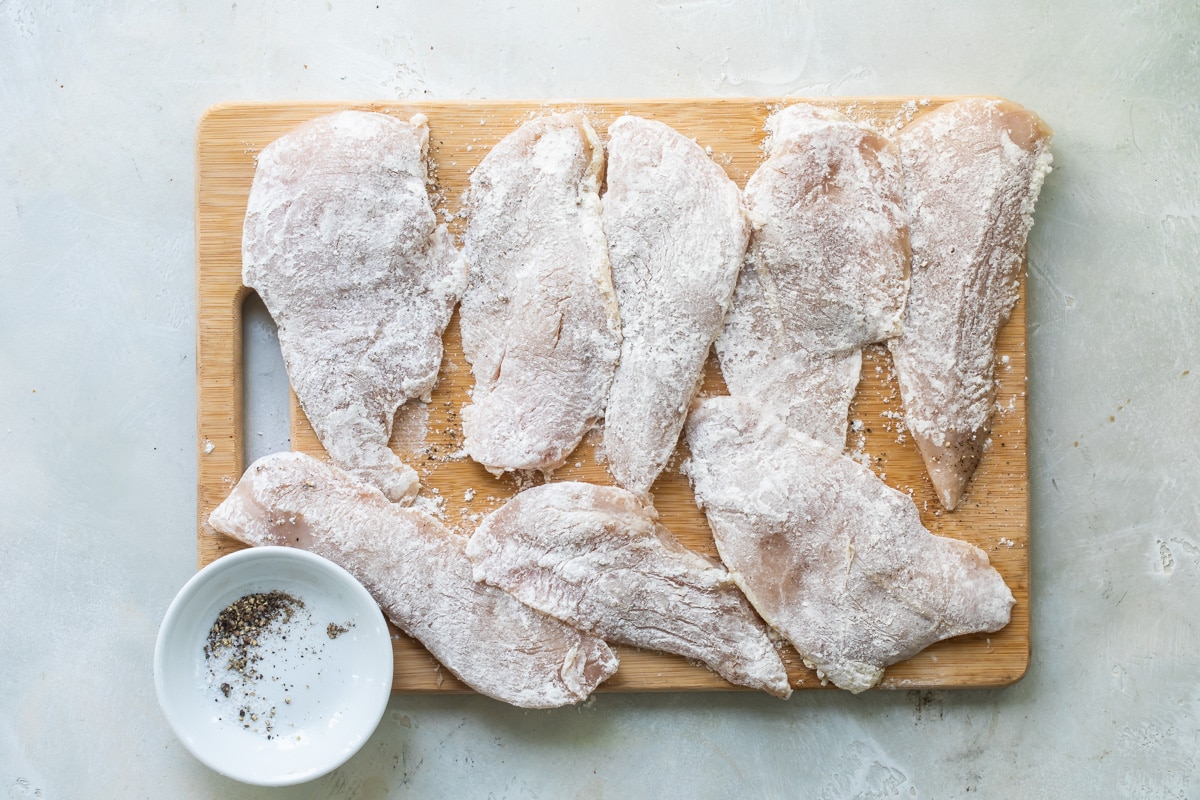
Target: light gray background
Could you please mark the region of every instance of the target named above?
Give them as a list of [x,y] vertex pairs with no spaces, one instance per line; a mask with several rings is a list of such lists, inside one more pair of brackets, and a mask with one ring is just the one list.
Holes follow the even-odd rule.
[[[0,720],[1,797],[636,797],[1200,797],[1200,628],[1200,501],[1200,308],[1200,7],[1194,2],[699,2],[526,3],[256,2],[53,3],[0,0]],[[528,713],[479,698],[395,696],[376,735],[348,765],[314,784],[276,792],[239,786],[201,767],[169,732],[152,692],[151,653],[157,626],[172,596],[194,570],[195,452],[193,153],[195,123],[208,105],[229,100],[947,94],[1007,95],[1037,111],[1056,129],[1055,166],[1042,197],[1029,255],[1034,662],[1022,683],[997,691],[849,694],[800,692],[788,702],[747,694],[601,695],[580,708]]]

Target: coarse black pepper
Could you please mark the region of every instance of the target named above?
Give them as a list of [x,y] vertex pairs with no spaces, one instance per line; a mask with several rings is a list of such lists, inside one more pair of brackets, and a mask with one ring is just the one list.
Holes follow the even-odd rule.
[[[285,624],[291,621],[297,609],[305,608],[302,600],[282,591],[247,594],[233,602],[220,612],[209,632],[204,650],[207,659],[214,659],[229,651],[226,669],[237,673],[245,684],[260,679],[262,675],[253,667],[261,658],[257,651],[260,638],[277,623]],[[227,684],[223,684],[220,691],[228,697]]]

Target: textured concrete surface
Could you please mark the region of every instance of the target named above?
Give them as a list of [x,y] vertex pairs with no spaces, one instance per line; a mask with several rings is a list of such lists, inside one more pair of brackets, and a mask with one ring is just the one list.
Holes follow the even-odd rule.
[[[810,2],[416,3],[119,2],[106,4],[0,0],[0,564],[0,664],[0,797],[471,797],[520,798],[605,797],[1200,797],[1200,499],[1200,7],[1193,2]],[[272,792],[236,785],[202,767],[173,737],[159,711],[150,679],[153,639],[168,602],[194,569],[194,431],[193,146],[195,122],[207,105],[228,100],[998,93],[1028,105],[1056,128],[1055,168],[1041,200],[1029,260],[1033,530],[1033,663],[1022,683],[996,691],[867,694],[800,693],[788,702],[742,694],[600,696],[579,709],[528,713],[475,697],[395,697],[376,735],[344,768],[310,785]],[[251,338],[270,345],[269,325],[251,321]],[[268,382],[280,374],[267,358],[258,368]]]

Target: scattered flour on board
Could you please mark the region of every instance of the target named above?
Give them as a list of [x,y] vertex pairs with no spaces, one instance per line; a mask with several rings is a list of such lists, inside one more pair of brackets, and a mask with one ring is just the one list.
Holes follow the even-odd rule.
[[431,495],[420,494],[412,503],[411,508],[428,514],[438,519],[443,519],[446,505],[446,499],[438,493],[436,488],[432,490],[435,494]]
[[[918,103],[914,100],[909,99],[902,104],[893,118],[890,123],[885,126],[883,133],[890,138],[911,121],[918,111]],[[927,100],[924,104],[928,104]]]

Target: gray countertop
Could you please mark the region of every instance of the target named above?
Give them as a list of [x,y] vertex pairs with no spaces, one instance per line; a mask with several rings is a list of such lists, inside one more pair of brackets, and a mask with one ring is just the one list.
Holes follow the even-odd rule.
[[[0,561],[0,664],[0,796],[5,797],[666,797],[1200,797],[1200,208],[1200,6],[1193,2],[781,2],[445,3],[283,2],[55,4],[0,0]],[[230,100],[716,96],[996,94],[1025,103],[1055,128],[1055,170],[1045,185],[1029,250],[1029,315],[1033,661],[1023,681],[1000,690],[872,693],[800,692],[788,702],[741,693],[596,696],[581,707],[532,713],[477,697],[394,696],[382,724],[363,750],[337,772],[306,786],[273,791],[235,785],[196,762],[169,731],[153,694],[151,660],[155,632],[170,599],[195,569],[194,132],[206,106]]]

